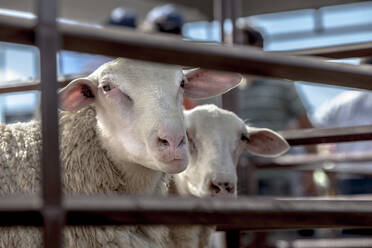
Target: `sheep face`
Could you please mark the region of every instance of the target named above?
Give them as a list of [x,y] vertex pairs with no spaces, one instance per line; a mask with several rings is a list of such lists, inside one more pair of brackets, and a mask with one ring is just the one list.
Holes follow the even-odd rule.
[[249,127],[238,117],[233,113],[219,108],[213,105],[203,105],[189,111],[184,111],[187,134],[189,138],[190,154],[190,163],[185,172],[176,175],[181,182],[180,184],[187,187],[185,191],[193,195],[201,197],[205,196],[226,195],[236,195],[237,180],[236,167],[239,158],[243,151],[247,150],[256,155],[270,157],[279,155],[287,151],[289,147],[286,141],[276,133],[267,129],[258,129]]
[[[216,90],[212,83],[200,82],[200,75],[189,74],[193,76],[184,75],[180,67],[138,61],[126,59],[117,59],[99,67],[90,77],[75,80],[60,92],[60,106],[62,110],[73,111],[89,104],[94,104],[96,110],[97,124],[102,143],[114,161],[119,165],[128,162],[141,165],[150,169],[170,173],[178,173],[184,170],[188,163],[188,142],[184,125],[184,119],[182,109],[183,95],[188,93],[192,95],[194,91],[204,91],[207,97],[226,91],[226,84]],[[234,87],[241,78],[235,80]]]

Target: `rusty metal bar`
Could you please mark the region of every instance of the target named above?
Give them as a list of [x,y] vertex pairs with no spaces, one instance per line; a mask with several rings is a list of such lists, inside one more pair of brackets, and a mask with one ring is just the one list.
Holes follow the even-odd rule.
[[5,85],[1,87],[0,88],[0,94],[7,93],[19,92],[26,91],[40,90],[39,84],[33,84],[33,83],[31,80],[29,85],[27,82],[26,84],[20,83],[22,84],[12,85]]
[[[35,79],[33,80],[29,80],[18,82],[20,81],[15,81],[1,82],[0,85],[0,94],[4,93],[8,93],[25,91],[40,90],[40,81],[39,79]],[[72,75],[67,75],[58,77],[57,84],[58,82],[57,88],[61,88],[65,86],[73,80],[77,78],[84,77],[88,75],[89,74],[74,74]]]
[[305,49],[289,51],[279,51],[271,52],[277,54],[296,55],[317,56],[330,58],[335,59],[339,59],[355,57],[372,57],[372,42],[362,42],[362,43],[343,45],[339,45],[317,48]]
[[[300,55],[317,56],[335,59],[338,59],[354,57],[372,57],[372,42],[361,42],[361,43],[342,45],[338,45],[316,48],[304,49],[288,51],[277,51],[269,52],[274,54],[295,55]],[[0,15],[0,26],[2,29],[2,34],[0,34],[1,40],[10,42],[26,44],[33,45],[35,40],[33,31],[32,30],[35,22],[29,19],[16,18],[9,16],[4,15]],[[216,8],[215,13],[219,10]],[[16,20],[15,24],[12,20]],[[220,19],[219,17],[214,19]]]
[[289,245],[285,247],[298,248],[353,248],[368,247],[372,247],[372,240],[371,238],[363,237],[360,237],[356,238],[345,238],[315,239],[314,238],[308,239],[300,239],[289,241],[284,241]]
[[226,17],[227,6],[226,5],[227,0],[213,0],[213,4],[214,18],[216,20],[219,22],[220,34],[220,39],[221,43],[224,43],[225,39],[225,35],[224,24]]
[[[239,44],[239,40],[237,39],[238,35],[238,31],[236,28],[236,23],[235,23],[237,18],[240,17],[240,11],[239,7],[241,7],[241,5],[240,1],[236,0],[224,0],[226,6],[224,7],[225,11],[229,10],[228,13],[229,13],[228,17],[231,19],[232,23],[232,30],[230,43],[235,44]],[[222,100],[222,104],[223,108],[233,112],[237,114],[239,114],[239,108],[238,89],[234,89],[221,96]],[[232,238],[235,235],[231,235]]]
[[[312,164],[333,163],[337,166],[337,163],[344,162],[356,163],[372,161],[372,151],[368,152],[349,154],[324,154],[326,155],[318,154],[314,154],[292,155],[285,155],[275,159],[268,163],[258,163],[255,168],[264,169],[281,168],[286,169],[295,168],[301,166]],[[352,167],[349,169],[352,171]],[[365,173],[368,174],[368,172]]]
[[[213,46],[202,44],[194,44],[171,37],[164,39],[165,37],[150,36],[129,31],[101,29],[99,33],[95,33],[100,30],[90,27],[85,30],[81,30],[80,27],[72,26],[67,28],[64,37],[64,49],[93,53],[99,53],[114,56],[120,56],[166,63],[177,64],[182,64],[188,66],[197,66],[212,69],[233,71],[264,76],[285,78],[289,79],[323,83],[354,88],[368,89],[372,89],[371,79],[372,75],[371,71],[351,65],[330,63],[316,58],[267,54],[252,48],[240,47],[229,47]],[[107,37],[112,37],[117,42],[113,42]]]
[[[241,15],[241,0],[226,0],[229,7],[230,14],[229,16],[231,20],[232,24],[232,29],[231,38],[232,44],[240,44],[240,40],[238,39],[239,35],[238,34],[239,30],[236,27],[236,21]],[[234,89],[229,92],[223,95],[222,96],[222,104],[224,108],[233,112],[239,115],[239,106],[238,89]],[[226,232],[225,239],[227,248],[236,248],[240,247],[240,230],[230,230]],[[238,180],[245,180],[249,179],[240,176]]]
[[[113,56],[119,56],[173,64],[182,64],[188,66],[197,66],[211,69],[232,71],[263,76],[275,77],[314,82],[364,89],[372,89],[372,71],[352,65],[330,63],[320,59],[302,56],[292,56],[266,53],[253,48],[213,46],[202,44],[195,44],[165,35],[152,35],[139,33],[129,30],[83,25],[74,25],[60,22],[59,26],[63,40],[63,48],[69,50]],[[34,20],[0,15],[0,22],[0,40],[12,42],[34,43],[32,29],[26,29],[32,27]],[[21,37],[14,35],[22,33]]]
[[243,6],[242,10],[243,12],[243,16],[250,16],[260,14],[287,11],[306,9],[316,9],[329,6],[336,5],[346,4],[359,2],[360,3],[364,1],[360,0],[336,0],[326,1],[322,0],[302,1],[296,1],[278,0],[276,1],[264,0],[262,1],[243,1]]
[[0,203],[0,226],[18,226],[22,225],[27,226],[43,226],[42,205],[43,204],[39,197],[33,196],[29,196],[13,195],[8,197],[2,196]]
[[[210,198],[206,199],[194,198],[166,197],[137,197],[123,196],[119,197],[97,196],[85,197],[65,197],[65,209],[67,218],[66,225],[120,225],[147,224],[185,224],[218,225],[220,230],[238,229],[245,230],[291,229],[314,228],[363,228],[372,227],[372,196],[363,197],[317,198],[278,198],[242,197],[237,199],[231,198]],[[0,226],[23,225],[42,225],[40,210],[41,203],[34,199],[28,198],[0,199]]]
[[231,22],[232,22],[232,40],[234,44],[241,44],[241,43],[240,29],[237,29],[236,26],[236,20],[242,16],[241,12],[242,10],[242,1],[240,0],[230,0],[231,21]]
[[292,146],[302,145],[317,144],[328,143],[347,142],[367,140],[372,140],[372,126],[355,126],[353,127],[325,128],[319,129],[303,129],[297,130],[281,131],[280,133],[288,142]]
[[44,247],[49,248],[55,248],[62,247],[62,234],[64,219],[62,203],[61,179],[59,162],[58,123],[58,115],[57,110],[58,104],[57,89],[57,67],[56,54],[59,48],[59,36],[56,23],[57,7],[56,0],[37,0],[38,22],[35,28],[36,40],[37,45],[40,51],[41,99],[42,127],[41,129],[43,138],[41,163],[42,169],[42,194],[43,204],[41,214],[42,212],[44,227]]

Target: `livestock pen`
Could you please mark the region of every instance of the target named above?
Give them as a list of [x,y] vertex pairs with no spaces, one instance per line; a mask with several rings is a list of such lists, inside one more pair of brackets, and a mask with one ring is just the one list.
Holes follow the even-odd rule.
[[[57,81],[62,85],[67,79],[57,80],[56,52],[60,49],[152,61],[171,64],[178,64],[257,75],[315,82],[325,84],[371,90],[372,72],[353,65],[335,64],[327,61],[324,57],[335,58],[372,56],[372,43],[287,52],[264,52],[241,46],[211,46],[184,41],[165,35],[156,36],[127,30],[121,30],[85,25],[64,23],[56,21],[57,11],[56,1],[46,0],[38,0],[38,18],[27,18],[0,14],[0,41],[39,46],[40,51],[41,65],[41,80],[0,88],[0,92],[8,92],[40,89],[42,94],[42,103],[41,107],[43,144],[42,163],[42,196],[16,196],[0,200],[0,226],[44,226],[44,247],[62,247],[62,230],[65,225],[119,225],[142,224],[209,224],[218,225],[218,229],[227,231],[227,241],[229,248],[238,246],[236,230],[248,230],[252,231],[309,228],[361,228],[372,227],[372,200],[368,198],[311,198],[307,199],[289,198],[256,198],[242,197],[233,200],[213,199],[142,197],[110,197],[94,196],[83,198],[62,196],[59,162],[57,107]],[[370,140],[372,136],[372,126],[341,128],[302,130],[281,132],[291,146],[299,145],[366,140]],[[230,0],[232,12],[230,16],[234,21],[239,15],[239,0]],[[226,2],[221,0],[215,2],[221,21],[228,17],[223,6]],[[225,98],[225,107],[234,109],[234,102],[227,102],[230,98]]]

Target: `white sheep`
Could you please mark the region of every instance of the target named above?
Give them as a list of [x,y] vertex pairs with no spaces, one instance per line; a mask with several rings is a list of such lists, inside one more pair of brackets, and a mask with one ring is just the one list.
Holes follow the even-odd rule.
[[[111,194],[164,194],[166,190],[163,186],[166,179],[165,173],[178,173],[184,170],[188,162],[188,143],[185,130],[182,108],[183,95],[190,97],[208,97],[222,93],[237,85],[242,77],[235,73],[219,73],[198,69],[183,75],[180,67],[163,65],[126,59],[117,59],[103,65],[88,77],[74,80],[59,93],[61,113],[59,118],[60,134],[61,161],[63,173],[63,189],[66,194],[82,193],[91,195],[96,193]],[[39,158],[42,142],[39,122],[33,122],[8,125],[0,124],[0,196],[16,193],[40,193],[40,177]],[[66,227],[65,236],[65,247],[162,247],[167,233],[166,227],[139,226],[109,227]],[[42,247],[39,228],[19,228],[0,228],[0,247]]]
[[[174,182],[170,187],[171,192],[181,195],[188,196],[204,197],[213,196],[236,196],[237,192],[237,179],[236,168],[240,155],[246,150],[255,155],[266,157],[272,157],[281,155],[289,149],[288,143],[278,134],[268,129],[258,128],[254,128],[247,125],[236,115],[232,112],[221,109],[214,105],[202,105],[188,111],[184,111],[187,134],[189,141],[190,162],[187,168],[184,172],[174,175],[173,174]],[[179,248],[190,247],[208,247],[210,236],[216,228],[207,226],[176,226],[170,229],[170,236],[169,247],[175,247]]]

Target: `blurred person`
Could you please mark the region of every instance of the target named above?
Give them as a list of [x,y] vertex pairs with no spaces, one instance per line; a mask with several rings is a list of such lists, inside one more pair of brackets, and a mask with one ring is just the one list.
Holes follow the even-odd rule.
[[[61,51],[60,56],[60,70],[59,70],[62,75],[67,74],[75,74],[90,73],[97,69],[101,65],[113,59],[113,58],[101,55],[81,53],[69,51]],[[136,12],[131,9],[120,7],[114,8],[116,9],[111,10],[106,20],[103,25],[108,27],[112,26],[118,28],[122,27],[135,29],[137,25],[137,16]]]
[[[312,128],[313,126],[307,115],[307,112],[297,92],[293,82],[283,79],[246,75],[246,82],[240,85],[237,94],[239,106],[238,113],[241,118],[246,120],[249,125],[276,130],[299,129]],[[304,195],[316,195],[317,191],[313,179],[313,172],[307,172],[271,171],[267,170],[263,171],[256,171],[255,166],[255,162],[265,162],[265,160],[259,159],[247,153],[241,159],[238,168],[238,175],[240,175],[238,182],[238,193],[241,195]],[[243,45],[248,45],[262,50],[264,46],[264,38],[261,32],[249,25],[238,26],[239,30],[240,39]],[[267,242],[269,233],[259,232],[249,235],[242,233],[240,239],[243,247],[270,247]],[[308,153],[314,153],[317,151],[315,146],[308,146],[305,148]],[[290,153],[299,153],[298,147],[290,149]],[[303,230],[306,235],[313,235],[313,230]]]
[[[372,109],[372,91],[367,91],[348,90],[342,93],[321,106],[316,112],[314,118],[314,124],[318,127],[323,128],[346,127],[368,125],[372,125],[371,111]],[[359,194],[372,194],[372,162],[343,162],[335,164],[333,168],[329,170],[335,175],[335,186],[336,194],[342,195]],[[343,154],[372,153],[372,141],[363,141],[359,142],[348,142],[331,144],[327,146],[329,153]],[[348,235],[365,235],[370,236],[372,233],[372,229],[343,229],[342,233]],[[365,58],[360,61],[361,66],[371,70],[372,58]]]
[[[299,96],[293,83],[288,80],[265,77],[261,77],[246,75],[246,79],[245,83],[241,84],[239,88],[239,98],[240,114],[243,119],[250,120],[256,125],[258,124],[262,127],[271,128],[275,130],[284,130],[290,128],[312,128],[313,126],[307,115],[307,112]],[[264,48],[264,38],[260,31],[250,26],[247,25],[240,28],[240,33],[243,44],[262,49]]]
[[118,8],[113,9],[110,14],[106,23],[105,24],[118,26],[131,28],[135,29],[137,26],[137,15],[135,11],[131,9],[120,7],[116,7]]
[[[136,29],[137,25],[137,14],[134,10],[122,7],[118,7],[111,10],[111,11],[104,25],[106,26],[121,27],[127,28]],[[84,66],[84,71],[89,73],[95,70],[100,66],[105,63],[113,59],[114,58],[100,55],[94,55],[88,54],[83,56],[87,56]]]
[[184,23],[184,18],[181,12],[172,4],[168,4],[155,7],[151,10],[149,12],[146,16],[144,21],[141,27],[142,30],[148,32],[160,32],[179,35],[182,35],[182,27]]
[[256,47],[260,49],[263,49],[264,47],[264,36],[262,31],[258,31],[258,30],[249,25],[244,25],[246,26],[238,26],[238,27],[240,34],[239,34],[241,41],[240,39],[240,43],[251,46]]
[[[370,113],[372,109],[372,91],[364,91],[350,90],[339,94],[339,95],[322,105],[316,112],[314,116],[314,124],[318,127],[323,128],[344,127],[368,125],[372,125],[372,120]],[[336,172],[337,188],[336,188],[339,194],[355,194],[372,193],[372,162],[360,162],[356,163],[348,162],[349,163],[343,162],[344,163],[339,163],[331,170]],[[330,153],[340,153],[347,154],[372,152],[372,141],[362,141],[360,142],[349,142],[332,144],[327,146]],[[372,58],[365,58],[360,61],[361,66],[366,67],[366,69],[371,69]],[[358,174],[347,173],[352,170],[356,172],[361,172]],[[360,174],[367,174],[364,176]]]
[[[239,106],[239,116],[243,119],[247,120],[249,124],[260,127],[269,128],[277,131],[289,129],[295,129],[312,128],[313,126],[307,115],[307,112],[299,96],[293,83],[287,80],[281,79],[256,77],[247,75],[246,82],[239,86],[238,96]],[[242,36],[242,39],[247,45],[262,49],[264,45],[264,39],[260,32],[251,26],[242,26],[240,31]],[[295,192],[286,192],[296,195],[302,194],[309,195],[313,195],[315,190],[312,181],[312,175],[307,175],[302,191],[299,187],[292,187]],[[314,153],[317,151],[315,146],[306,147],[307,152]],[[268,186],[261,180],[262,187]],[[265,189],[261,188],[263,194]],[[279,191],[275,194],[281,194]],[[285,188],[290,186],[282,186]],[[272,179],[276,180],[274,176]]]

